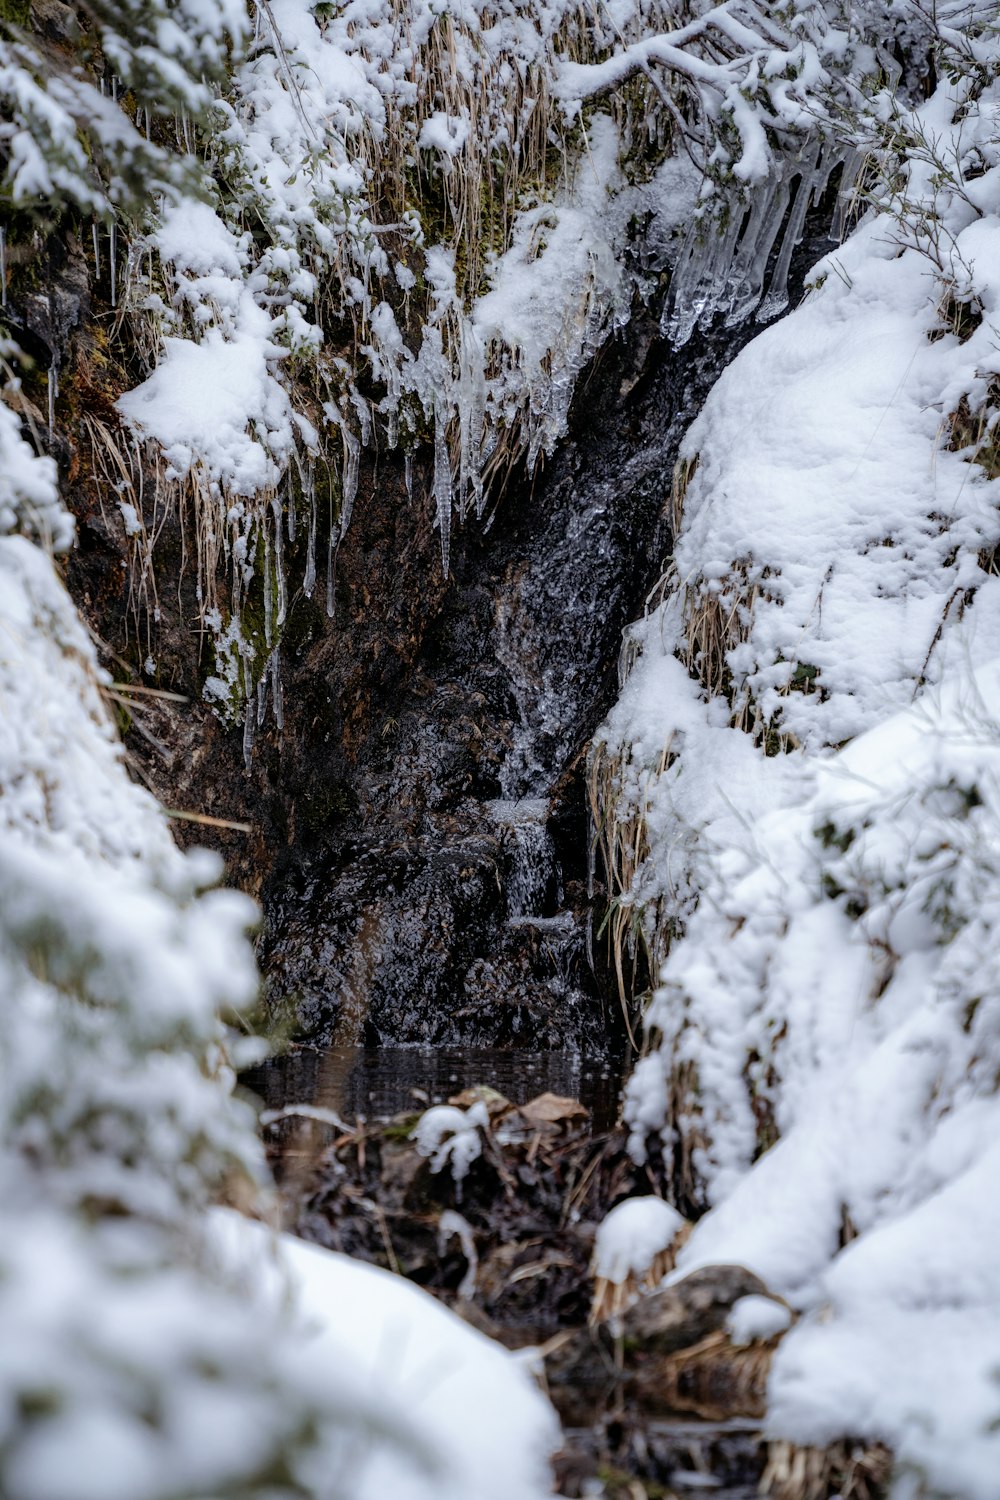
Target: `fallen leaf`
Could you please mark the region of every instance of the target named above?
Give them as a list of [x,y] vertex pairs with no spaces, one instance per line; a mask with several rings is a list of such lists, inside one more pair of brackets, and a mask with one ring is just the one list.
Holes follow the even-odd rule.
[[519,1113],[532,1124],[558,1123],[565,1120],[589,1118],[589,1110],[576,1100],[547,1092],[519,1107]]

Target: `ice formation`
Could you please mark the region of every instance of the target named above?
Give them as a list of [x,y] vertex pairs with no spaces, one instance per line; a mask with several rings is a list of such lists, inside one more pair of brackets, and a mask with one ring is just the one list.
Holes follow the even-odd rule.
[[459,1183],[466,1177],[473,1162],[482,1154],[482,1144],[479,1131],[489,1125],[489,1114],[485,1104],[477,1101],[466,1110],[450,1105],[434,1106],[422,1114],[412,1133],[419,1154],[430,1158],[430,1170],[436,1173],[449,1166],[454,1180]]
[[[664,325],[682,340],[700,316],[721,306],[737,318],[762,297],[768,250],[782,245],[767,295],[768,315],[783,305],[785,273],[808,204],[839,159],[816,144],[807,105],[842,55],[864,71],[859,23],[810,5],[790,32],[751,6],[708,8],[700,20],[671,34],[671,15],[653,0],[626,0],[605,15],[555,0],[543,6],[415,5],[406,11],[404,41],[394,0],[347,4],[333,14],[300,0],[276,0],[256,12],[254,36],[228,87],[216,96],[213,169],[225,221],[175,195],[165,198],[160,226],[130,254],[126,300],[154,351],[155,369],[119,406],[127,420],[166,456],[164,483],[184,479],[195,499],[204,620],[216,636],[218,661],[208,695],[221,711],[244,719],[249,754],[259,685],[279,678],[280,622],[265,608],[266,644],[242,626],[243,593],[285,588],[279,537],[307,508],[298,478],[321,448],[334,476],[334,515],[319,520],[326,537],[327,610],[332,613],[333,553],[351,517],[361,448],[376,431],[408,451],[428,439],[433,456],[430,496],[446,574],[454,516],[481,515],[487,486],[522,456],[530,469],[563,433],[578,373],[653,282],[628,260],[631,225],[647,223],[647,244],[669,244],[675,225],[691,222],[699,174],[680,171],[670,138],[681,117],[660,85],[645,83],[641,110],[608,94],[609,50],[628,76],[655,66],[676,70],[717,136],[711,172],[728,167],[751,197],[736,206],[721,237],[716,199],[702,205],[680,254]],[[218,596],[214,579],[225,564],[234,575],[232,597]],[[737,160],[722,143],[731,128],[744,143]],[[322,567],[310,547],[306,592]]]

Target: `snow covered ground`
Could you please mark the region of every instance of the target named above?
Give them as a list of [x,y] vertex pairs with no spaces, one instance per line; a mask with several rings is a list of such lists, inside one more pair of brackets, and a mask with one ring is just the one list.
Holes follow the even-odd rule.
[[300,1330],[301,1355],[317,1381],[349,1379],[354,1398],[376,1413],[389,1432],[412,1433],[423,1465],[397,1443],[359,1437],[357,1500],[513,1500],[540,1500],[551,1493],[549,1458],[560,1442],[557,1418],[535,1384],[527,1355],[515,1356],[468,1326],[431,1297],[398,1276],[268,1229],[232,1212],[218,1212],[211,1230],[225,1266],[246,1281],[254,1296],[288,1307]]
[[995,430],[1000,352],[997,88],[961,82],[898,121],[908,140],[905,188],[814,270],[810,295],[787,320],[761,333],[723,375],[685,441],[681,520],[673,568],[650,614],[632,629],[623,694],[600,734],[611,823],[641,858],[623,899],[641,914],[650,948],[665,961],[644,1021],[650,1044],[630,1083],[625,1108],[637,1157],[655,1134],[711,1208],[678,1256],[677,1276],[710,1262],[745,1263],[801,1314],[779,1349],[770,1384],[769,1431],[805,1445],[847,1436],[884,1440],[898,1455],[894,1494],[995,1498],[1000,1474],[1000,1275],[996,1255],[1000,1185],[1000,968],[1000,584],[993,559],[1000,536]]
[[235,1213],[210,1210],[218,1197],[266,1203],[265,1175],[253,1111],[233,1094],[234,1066],[254,1054],[218,1017],[246,1015],[256,1001],[257,973],[247,931],[257,910],[237,892],[212,889],[221,871],[215,855],[179,852],[158,804],[129,778],[109,711],[115,691],[46,551],[25,532],[70,543],[73,527],[57,498],[54,464],[32,454],[9,407],[0,403],[0,1199],[0,1491],[7,1500],[201,1500],[207,1495],[273,1500],[292,1495],[320,1500],[540,1500],[550,1492],[549,1454],[557,1444],[556,1418],[525,1366],[401,1280],[286,1239],[278,1256],[271,1232]]

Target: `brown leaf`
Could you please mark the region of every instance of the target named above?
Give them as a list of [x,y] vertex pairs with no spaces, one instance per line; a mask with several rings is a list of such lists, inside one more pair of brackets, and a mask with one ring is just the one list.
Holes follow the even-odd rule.
[[589,1117],[589,1110],[576,1100],[547,1092],[519,1107],[519,1113],[530,1123],[537,1125],[553,1123],[579,1118],[584,1119]]

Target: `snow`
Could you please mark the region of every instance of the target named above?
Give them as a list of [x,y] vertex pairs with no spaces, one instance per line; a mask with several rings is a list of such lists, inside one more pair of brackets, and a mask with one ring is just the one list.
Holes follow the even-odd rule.
[[656,1256],[667,1250],[686,1221],[677,1211],[660,1198],[648,1196],[628,1199],[613,1208],[599,1226],[595,1242],[592,1269],[594,1275],[616,1284],[624,1283],[631,1275],[641,1276],[649,1270]]
[[258,316],[250,318],[250,324],[227,341],[218,329],[209,329],[200,343],[182,339],[166,338],[160,364],[143,385],[119,400],[118,408],[140,433],[159,442],[169,466],[167,478],[183,479],[199,460],[213,479],[222,482],[231,495],[252,496],[274,484],[280,473],[271,457],[275,448],[286,454],[291,450],[292,428],[288,396],[269,368],[266,328],[262,339]]
[[456,1106],[442,1105],[434,1106],[422,1114],[412,1133],[419,1154],[430,1158],[431,1172],[438,1173],[449,1163],[453,1178],[457,1184],[465,1178],[472,1163],[481,1155],[482,1148],[479,1130],[489,1126],[489,1115],[486,1105],[480,1101],[475,1103],[466,1111]]
[[790,1309],[774,1299],[756,1295],[739,1298],[733,1305],[726,1322],[726,1330],[735,1346],[745,1346],[757,1340],[768,1340],[786,1331],[790,1325],[792,1317]]
[[[467,1328],[425,1294],[399,1280],[284,1237],[279,1256],[264,1226],[209,1206],[234,1191],[267,1207],[262,1153],[251,1108],[233,1094],[234,1067],[261,1054],[229,1033],[217,1013],[250,1009],[259,983],[247,932],[257,908],[237,892],[207,889],[220,875],[216,856],[178,851],[156,801],[129,780],[102,694],[108,680],[48,554],[23,535],[4,535],[0,540],[0,1191],[5,1210],[0,1258],[0,1487],[9,1500],[169,1500],[180,1494],[296,1495],[326,1500],[504,1500],[540,1500],[551,1492],[548,1458],[559,1440],[556,1420],[524,1362]],[[11,501],[58,505],[49,464],[15,449]],[[484,1119],[474,1108],[460,1119],[473,1138]]]
[[[57,488],[57,467],[54,459],[39,457],[22,435],[17,415],[6,402],[16,403],[19,392],[19,384],[8,366],[2,366],[9,377],[4,382],[3,395],[6,400],[0,402],[0,537],[18,528],[62,551],[71,545],[75,531],[73,519],[61,505]],[[0,362],[16,353],[0,340]]]
[[274,1237],[268,1229],[229,1212],[215,1216],[213,1231],[225,1259],[261,1293],[279,1305],[291,1294],[293,1315],[302,1327],[301,1357],[317,1380],[342,1381],[348,1369],[355,1398],[378,1412],[385,1424],[416,1432],[429,1462],[424,1473],[408,1453],[385,1446],[366,1455],[357,1500],[382,1500],[388,1493],[400,1500],[532,1500],[552,1493],[548,1458],[560,1443],[555,1413],[536,1387],[527,1356],[511,1354],[467,1325],[425,1293],[399,1277],[285,1235]]
[[[644,1021],[654,1042],[629,1081],[625,1109],[634,1156],[644,1160],[651,1133],[709,1208],[678,1255],[676,1276],[716,1262],[746,1265],[799,1315],[778,1346],[769,1386],[768,1433],[809,1446],[847,1437],[884,1441],[896,1454],[894,1497],[941,1493],[973,1500],[995,1495],[1000,1462],[1000,1388],[995,1377],[1000,1298],[992,1248],[997,1239],[1000,1016],[995,960],[1000,914],[1000,724],[1000,598],[992,560],[1000,535],[996,469],[961,412],[995,422],[997,219],[994,82],[972,103],[945,83],[928,105],[894,119],[909,151],[907,184],[811,272],[812,289],[796,312],[754,338],[719,381],[685,439],[682,509],[673,565],[647,616],[628,632],[621,697],[596,739],[607,810],[602,838],[642,919],[660,979]],[[978,185],[974,197],[946,188],[928,157],[933,152]],[[737,1342],[771,1328],[741,1304],[729,1325]],[[928,200],[945,228],[942,249],[921,228]]]

